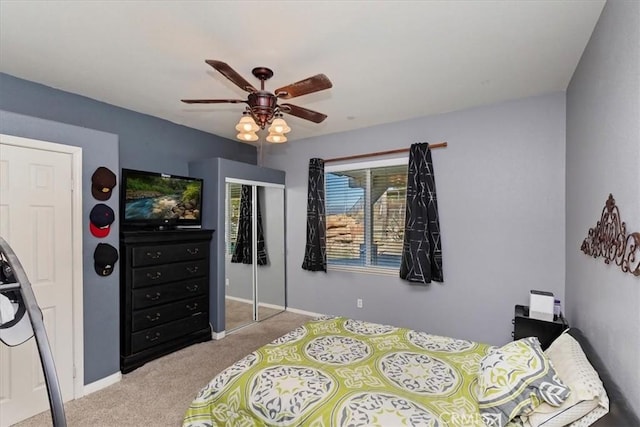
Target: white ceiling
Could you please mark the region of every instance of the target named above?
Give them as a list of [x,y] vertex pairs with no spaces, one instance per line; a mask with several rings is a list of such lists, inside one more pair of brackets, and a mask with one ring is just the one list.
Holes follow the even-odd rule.
[[178,101],[183,98],[246,98],[246,94],[203,61],[207,59],[223,60],[258,88],[259,82],[250,73],[255,66],[268,66],[276,75],[265,84],[268,91],[319,73],[327,74],[334,88],[287,101],[328,115],[326,122],[316,124],[285,115],[292,129],[290,141],[549,92],[565,90],[604,5],[604,0],[392,1],[0,1],[0,71],[16,76],[232,139],[245,104],[187,105]]

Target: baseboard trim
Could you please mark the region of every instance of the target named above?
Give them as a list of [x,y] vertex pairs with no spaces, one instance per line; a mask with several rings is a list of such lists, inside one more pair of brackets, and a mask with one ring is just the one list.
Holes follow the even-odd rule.
[[252,304],[253,304],[253,301],[254,300],[237,297],[227,295],[225,298],[228,299],[245,303]]
[[[279,310],[284,310],[285,308],[284,306],[280,305],[263,302],[259,302],[257,306],[262,307],[269,308]],[[238,297],[230,296],[225,296],[226,299],[228,299],[249,304],[253,304],[253,301],[251,300]]]
[[83,396],[85,396],[105,388],[109,386],[117,383],[121,381],[122,377],[121,371],[91,383],[84,386],[83,391],[84,392]]
[[286,307],[285,307],[281,305],[266,303],[258,303],[258,307],[262,307],[267,308],[278,310],[285,310]]
[[286,311],[294,313],[308,316],[313,317],[318,317],[325,316],[325,314],[318,313],[294,308],[290,307],[286,307]]

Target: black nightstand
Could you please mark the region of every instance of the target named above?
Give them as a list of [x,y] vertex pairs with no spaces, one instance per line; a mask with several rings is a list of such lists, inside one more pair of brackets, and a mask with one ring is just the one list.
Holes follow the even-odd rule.
[[560,316],[554,316],[554,321],[546,321],[529,318],[529,306],[515,305],[515,315],[513,320],[514,328],[512,335],[515,340],[527,337],[534,336],[538,338],[543,350],[547,348],[563,331],[569,327],[564,317]]

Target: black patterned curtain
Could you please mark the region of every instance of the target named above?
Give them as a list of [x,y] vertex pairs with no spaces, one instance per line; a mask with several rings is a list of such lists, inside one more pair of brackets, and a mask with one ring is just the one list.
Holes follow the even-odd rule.
[[[242,184],[240,208],[238,223],[235,249],[230,262],[234,263],[252,264],[252,186]],[[267,256],[265,246],[259,197],[256,197],[257,202],[256,206],[257,214],[257,261],[258,265],[267,265]]]
[[404,280],[426,284],[432,281],[443,282],[442,257],[439,222],[435,182],[431,154],[428,143],[411,144],[408,168],[406,205],[405,229],[400,272],[400,277]]
[[324,175],[324,161],[319,158],[312,158],[309,162],[307,213],[306,246],[302,268],[311,271],[326,271],[326,243],[325,198]]

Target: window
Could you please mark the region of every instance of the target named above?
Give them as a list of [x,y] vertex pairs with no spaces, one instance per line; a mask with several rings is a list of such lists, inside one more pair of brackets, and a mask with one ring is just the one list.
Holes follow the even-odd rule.
[[237,240],[237,235],[239,220],[241,199],[242,185],[240,184],[227,182],[226,185],[227,190],[226,215],[226,237],[227,255],[230,256],[234,253]]
[[325,167],[326,241],[327,264],[333,268],[378,271],[392,271],[396,273],[400,266],[404,234],[407,168],[407,158]]

